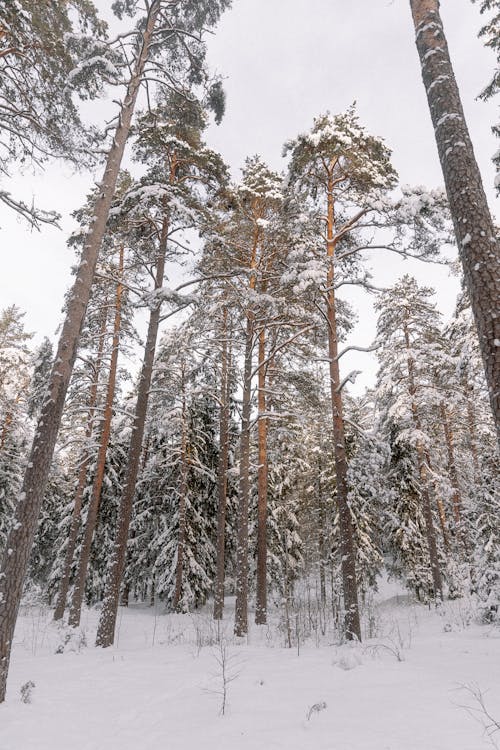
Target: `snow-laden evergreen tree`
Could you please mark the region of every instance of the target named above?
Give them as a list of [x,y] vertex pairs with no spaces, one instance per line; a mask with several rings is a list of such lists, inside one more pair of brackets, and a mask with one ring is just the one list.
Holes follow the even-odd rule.
[[280,598],[290,600],[293,594],[295,582],[299,579],[304,567],[303,549],[304,545],[298,518],[304,487],[304,476],[308,466],[304,450],[301,425],[294,421],[283,422],[271,431],[269,443],[269,475],[268,479],[269,509],[268,531],[269,537],[269,558],[267,571],[272,588],[279,594]]
[[[60,0],[46,4],[34,3],[27,0],[10,0],[0,5],[0,129],[4,135],[0,147],[0,163],[4,181],[14,167],[40,167],[51,157],[63,158],[81,166],[90,160],[91,133],[82,120],[75,95],[83,99],[94,98],[101,93],[104,82],[115,82],[121,77],[117,66],[121,56],[106,45],[107,24],[100,19],[95,4],[88,0],[74,0],[70,3]],[[0,201],[23,217],[36,228],[42,223],[55,223],[59,215],[54,211],[44,211],[11,194],[8,184],[0,187]]]
[[383,549],[386,554],[386,563],[389,575],[403,581],[419,600],[428,601],[433,584],[429,563],[429,557],[424,514],[422,508],[422,493],[414,446],[407,440],[405,431],[399,424],[390,422],[384,422],[384,429],[389,432],[390,463],[388,469],[387,479],[389,490],[385,499],[383,519]]
[[[342,391],[346,381],[340,377],[339,360],[343,353],[339,350],[337,326],[337,289],[345,283],[356,283],[369,288],[369,278],[359,259],[359,251],[373,247],[399,250],[423,256],[434,249],[432,243],[426,248],[422,242],[428,222],[436,224],[434,217],[435,197],[428,195],[416,195],[409,191],[396,203],[387,194],[395,184],[397,176],[390,162],[390,152],[381,139],[369,135],[360,124],[353,105],[346,113],[334,116],[327,114],[316,118],[311,130],[285,145],[285,154],[290,154],[289,185],[313,215],[316,233],[323,247],[323,258],[318,254],[312,259],[311,276],[302,275],[303,283],[316,286],[324,302],[327,325],[328,353],[331,388],[331,408],[334,437],[337,493],[342,551],[343,589],[348,637],[361,639],[356,578],[356,557],[352,520],[347,498],[347,466]],[[374,241],[372,229],[384,225],[391,228],[389,241]],[[318,284],[318,269],[323,267],[323,282]],[[412,236],[406,247],[403,241],[407,234],[407,228]],[[424,206],[429,208],[424,217]]]
[[356,568],[359,590],[364,602],[369,591],[377,589],[377,579],[382,572],[383,560],[382,552],[383,538],[382,524],[384,501],[387,496],[388,489],[386,480],[388,457],[387,445],[371,428],[370,422],[373,418],[369,411],[369,404],[346,398],[346,415],[349,420],[346,431],[346,439],[349,463],[348,470],[348,503],[352,517],[353,529],[356,546]]
[[[424,417],[428,402],[432,403],[434,385],[431,374],[436,361],[436,339],[438,335],[439,314],[431,300],[433,289],[420,287],[412,277],[405,276],[381,294],[375,305],[379,313],[377,329],[377,355],[380,365],[377,388],[378,407],[380,411],[382,428],[388,437],[395,426],[394,446],[400,444],[414,454],[406,464],[406,468],[416,467],[417,473],[411,481],[403,475],[405,484],[410,488],[418,488],[425,525],[430,570],[432,574],[434,596],[442,596],[442,565],[439,558],[440,541],[436,529],[435,514],[438,507],[443,535],[445,531],[440,506],[434,483],[434,456],[432,440],[426,428]],[[417,529],[415,513],[411,521]]]
[[[216,389],[213,368],[206,356],[198,357],[190,348],[193,343],[181,327],[164,338],[156,360],[151,417],[148,423],[148,457],[142,472],[132,525],[132,538],[127,578],[130,586],[151,590],[174,611],[187,611],[205,602],[212,590],[215,567],[215,550],[218,464]],[[145,565],[145,571],[140,571],[140,559]],[[144,542],[150,544],[147,553]]]
[[474,552],[473,556],[472,573],[473,591],[477,598],[480,618],[483,622],[500,624],[500,495],[498,483],[498,462],[495,453],[485,454],[481,462],[481,470],[480,483],[474,498],[475,502],[471,512],[471,521],[473,525]]
[[26,397],[31,375],[31,362],[32,356],[28,344],[33,334],[25,331],[22,311],[14,305],[1,311],[0,316],[0,549],[3,549],[16,505],[25,459],[26,446],[30,433],[26,411]]
[[[483,100],[487,100],[500,94],[500,0],[473,0],[473,2],[479,3],[481,14],[488,14],[486,20],[478,35],[483,39],[485,45],[493,51],[497,57],[497,65],[492,78],[480,95]],[[496,188],[500,191],[500,148],[493,157],[493,160],[497,169],[497,175],[495,181]],[[500,121],[492,127],[493,133],[500,139]]]
[[53,347],[51,342],[46,336],[35,353],[34,357],[33,370],[29,391],[28,400],[28,415],[32,418],[37,414],[43,402],[53,361]]

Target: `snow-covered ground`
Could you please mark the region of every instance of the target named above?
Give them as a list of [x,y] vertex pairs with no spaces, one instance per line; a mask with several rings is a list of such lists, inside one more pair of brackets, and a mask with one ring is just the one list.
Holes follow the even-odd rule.
[[[479,750],[493,745],[483,727],[486,719],[471,691],[482,691],[487,709],[500,721],[500,630],[468,623],[470,614],[466,601],[447,602],[439,613],[413,603],[386,585],[370,615],[373,637],[360,645],[335,645],[330,637],[308,639],[291,649],[284,647],[285,634],[274,627],[253,627],[247,642],[237,644],[231,634],[230,611],[221,640],[227,657],[227,707],[222,716],[221,648],[216,645],[216,632],[208,612],[194,615],[164,615],[147,608],[133,607],[120,610],[118,643],[113,649],[96,649],[93,645],[98,612],[87,611],[82,626],[89,646],[73,641],[63,653],[55,654],[64,633],[51,622],[50,612],[34,608],[24,610],[18,622],[6,703],[0,707],[0,750],[360,750]],[[31,702],[21,702],[20,686],[32,680]]]

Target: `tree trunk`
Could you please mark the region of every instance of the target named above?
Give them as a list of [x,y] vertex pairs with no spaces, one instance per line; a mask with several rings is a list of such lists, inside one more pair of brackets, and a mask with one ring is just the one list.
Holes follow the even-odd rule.
[[[418,470],[421,482],[421,491],[423,510],[426,527],[426,532],[434,590],[435,599],[442,599],[442,583],[433,517],[429,491],[429,484],[430,480],[428,468],[425,460],[424,449],[420,440],[416,445]],[[413,361],[409,355],[407,359],[409,391],[413,421],[415,429],[421,432],[421,422],[415,397],[416,392]],[[410,341],[408,329],[405,324],[404,331],[406,350],[410,351]]]
[[237,545],[237,572],[235,618],[234,633],[238,636],[245,636],[248,631],[248,510],[250,487],[249,469],[250,461],[250,431],[252,358],[254,330],[254,322],[252,313],[247,314],[243,386],[240,449],[239,496]]
[[6,687],[12,641],[26,572],[62,415],[66,393],[74,365],[81,330],[89,298],[99,251],[105,231],[110,208],[138,94],[149,52],[150,41],[160,9],[160,0],[153,0],[150,7],[133,73],[126,93],[101,184],[101,193],[95,204],[91,224],[72,291],[68,299],[67,311],[60,338],[54,366],[50,377],[47,395],[43,404],[32,446],[13,524],[6,545],[0,573],[0,703],[5,699]]
[[[250,428],[251,406],[252,358],[254,342],[254,313],[247,309],[244,364],[240,450],[238,527],[237,538],[237,552],[236,597],[234,633],[238,636],[247,635],[248,629],[248,511],[250,488],[249,470],[250,466]],[[256,223],[249,262],[250,274],[249,288],[254,291],[256,283],[257,254],[260,237],[259,227]]]
[[219,433],[218,486],[217,543],[216,572],[214,590],[214,611],[213,615],[215,620],[221,620],[223,616],[224,600],[225,554],[225,535],[227,492],[227,477],[229,450],[230,386],[229,368],[230,369],[228,346],[227,310],[225,306],[223,312],[222,335],[221,384],[221,401]]
[[441,402],[440,407],[441,417],[447,450],[448,464],[448,471],[452,488],[452,505],[455,524],[459,526],[461,519],[461,497],[455,460],[455,456],[453,436],[445,403]]
[[175,584],[173,600],[173,609],[176,611],[182,611],[181,603],[183,583],[183,571],[184,555],[186,539],[186,498],[188,486],[188,467],[187,422],[185,396],[184,363],[182,366],[181,385],[182,399],[182,411],[181,418],[182,422],[181,433],[181,477],[179,493],[179,524],[177,554]]
[[345,613],[345,628],[346,638],[350,640],[356,639],[360,641],[361,637],[356,571],[356,554],[351,514],[348,502],[347,465],[339,371],[335,292],[334,291],[334,260],[335,254],[334,229],[333,165],[328,180],[327,250],[327,254],[330,261],[327,279],[327,292],[326,296],[328,329],[330,387],[333,429],[337,496],[340,525],[341,564]]
[[[477,444],[477,433],[474,409],[472,402],[468,395],[466,395],[466,406],[467,416],[468,432],[469,448],[472,459],[475,483],[477,483],[479,476],[479,462]],[[466,392],[470,392],[471,390],[467,383],[466,388]]]
[[265,360],[265,330],[263,326],[259,334],[258,357],[258,471],[258,509],[257,532],[257,560],[256,605],[255,620],[256,624],[265,624],[267,620],[267,492],[268,470],[267,445],[267,419],[264,415],[266,411],[266,368],[264,364]]
[[321,477],[322,469],[320,456],[318,453],[318,465],[317,469],[318,473],[317,481],[318,501],[318,542],[319,560],[320,590],[321,602],[323,609],[326,604],[326,554],[325,531],[325,524],[326,522]]
[[[112,421],[120,338],[123,286],[121,282],[117,286],[113,332],[112,347],[106,397],[97,462],[97,466],[87,513],[82,543],[75,580],[68,623],[72,628],[79,626],[93,536],[97,521],[105,470],[107,454],[111,432],[111,425]],[[120,249],[118,270],[119,278],[123,281],[124,250],[123,245]]]
[[485,195],[479,170],[467,126],[439,11],[439,0],[410,0],[416,34],[416,43],[421,63],[423,80],[426,91],[438,149],[459,252],[477,329],[493,415],[500,440],[500,324],[499,307],[500,247]]
[[[140,461],[155,352],[161,313],[161,301],[155,299],[155,305],[150,314],[144,357],[140,377],[131,438],[128,454],[126,479],[120,505],[114,553],[109,569],[104,600],[97,633],[96,645],[106,647],[113,644],[120,590],[125,564],[130,522]],[[160,289],[163,283],[168,233],[168,220],[165,216],[162,227],[156,270],[155,289]]]
[[[64,561],[63,574],[60,584],[54,615],[54,620],[61,620],[65,610],[75,547],[78,535],[83,497],[87,479],[87,475],[92,456],[91,451],[87,445],[85,449],[79,471],[72,515]],[[87,442],[91,439],[94,428],[95,409],[97,405],[99,378],[102,366],[102,358],[107,324],[108,310],[107,301],[103,310],[98,340],[98,346],[89,399],[89,409],[85,437]]]

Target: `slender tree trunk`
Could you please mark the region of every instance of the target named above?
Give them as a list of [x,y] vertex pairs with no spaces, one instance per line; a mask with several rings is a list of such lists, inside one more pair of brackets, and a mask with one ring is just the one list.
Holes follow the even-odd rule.
[[48,392],[43,404],[31,450],[13,524],[5,548],[9,553],[4,554],[0,570],[0,703],[5,699],[6,687],[12,641],[26,572],[62,415],[67,390],[74,364],[81,330],[89,298],[99,252],[104,234],[118,175],[145,66],[148,59],[150,42],[160,9],[160,0],[153,0],[142,35],[142,41],[120,114],[100,188],[101,192],[95,204],[91,224],[72,291],[68,299],[67,311],[60,338],[54,366],[49,381]]
[[[97,521],[105,470],[107,454],[111,432],[111,426],[113,414],[113,405],[116,387],[116,379],[120,339],[123,286],[120,280],[117,286],[111,357],[99,449],[98,451],[96,472],[93,483],[85,524],[84,533],[75,579],[68,624],[72,627],[78,627],[80,623],[81,609],[83,601],[92,541]],[[120,249],[118,273],[121,281],[123,279],[124,251],[123,245]]]
[[423,80],[426,91],[453,221],[458,248],[478,333],[493,415],[500,440],[500,318],[498,311],[500,304],[500,249],[468,130],[439,11],[439,0],[410,0],[416,35],[416,43],[421,63]]
[[264,415],[266,411],[266,382],[265,349],[266,339],[264,326],[259,333],[258,358],[258,484],[257,552],[257,578],[255,624],[265,624],[267,620],[267,493],[268,471],[267,444],[267,434],[268,426],[267,419]]
[[340,523],[341,564],[345,613],[345,626],[346,638],[361,640],[361,631],[359,613],[356,571],[356,554],[351,514],[348,502],[347,465],[338,358],[338,350],[335,295],[334,288],[334,260],[335,254],[334,229],[333,165],[328,180],[327,253],[330,260],[327,281],[327,309],[330,383],[336,477],[337,499]]
[[443,502],[440,497],[436,497],[436,502],[438,510],[439,520],[440,518],[440,524],[443,540],[445,550],[448,552],[450,547],[447,526],[446,518],[446,514]]
[[[234,633],[238,636],[245,636],[248,631],[248,512],[250,489],[250,428],[251,406],[252,358],[254,342],[254,333],[255,323],[253,311],[248,310],[246,317],[246,328],[243,385],[240,449],[239,494],[237,545],[236,601]],[[260,231],[257,224],[254,233],[249,265],[251,274],[249,284],[251,290],[255,289],[256,282],[257,254],[260,237]]]
[[[92,452],[88,445],[85,448],[79,471],[72,516],[65,555],[63,573],[60,584],[54,615],[54,620],[61,620],[65,610],[73,560],[80,523],[80,517],[84,492],[86,485],[88,471],[92,456]],[[89,409],[85,436],[86,442],[90,441],[94,428],[95,409],[97,405],[99,380],[102,366],[102,360],[108,315],[107,300],[103,310],[98,340],[98,345],[89,398]]]
[[461,496],[455,459],[453,435],[448,416],[447,410],[443,401],[440,405],[441,418],[447,450],[448,464],[448,471],[452,488],[452,501],[453,515],[455,523],[458,526],[461,520]]
[[227,493],[227,477],[229,450],[230,386],[229,368],[230,369],[228,346],[227,310],[225,306],[223,312],[222,335],[221,384],[221,401],[219,433],[218,486],[217,544],[216,571],[214,591],[214,619],[221,620],[223,616],[224,600],[225,554],[225,536]]
[[[477,482],[479,475],[479,462],[477,444],[477,432],[474,408],[470,398],[466,395],[466,405],[467,417],[468,433],[469,449],[471,454],[475,481]],[[466,392],[471,390],[467,383],[466,388]]]
[[[428,467],[425,458],[424,449],[419,439],[416,447],[418,468],[421,484],[421,493],[426,532],[435,597],[438,599],[442,599],[442,581],[432,511],[429,490],[430,477]],[[413,361],[409,355],[407,359],[409,391],[413,421],[415,429],[421,432],[421,422],[415,397],[416,389]],[[405,324],[404,331],[406,349],[410,351],[410,341],[408,329]]]
[[181,433],[181,476],[179,492],[179,524],[177,554],[175,584],[173,600],[173,609],[176,611],[182,611],[181,605],[183,584],[183,573],[184,555],[186,539],[186,498],[188,486],[188,467],[187,422],[185,394],[184,365],[183,363],[181,379],[182,407],[181,418],[182,422]]
[[[139,381],[138,392],[131,438],[128,454],[126,479],[120,505],[114,550],[108,574],[103,605],[97,633],[96,645],[106,647],[113,644],[120,590],[125,564],[130,523],[136,484],[139,468],[154,360],[156,345],[161,314],[161,302],[157,300],[150,314],[144,357]],[[166,216],[163,222],[156,268],[155,289],[160,289],[163,283],[168,233],[168,220]]]
[[322,606],[325,607],[326,603],[326,555],[325,532],[325,525],[326,521],[321,477],[322,468],[320,455],[318,453],[318,465],[317,469],[318,473],[317,481],[318,501],[318,544],[319,556],[320,592]]
[[234,633],[238,636],[245,636],[248,631],[248,510],[250,487],[249,469],[250,463],[250,437],[251,393],[252,355],[253,348],[254,326],[253,314],[247,314],[243,386],[240,449],[239,497],[238,518],[236,602]]

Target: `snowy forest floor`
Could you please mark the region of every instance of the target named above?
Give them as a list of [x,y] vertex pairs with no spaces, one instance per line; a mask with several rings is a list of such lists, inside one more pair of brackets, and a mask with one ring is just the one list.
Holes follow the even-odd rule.
[[[51,622],[51,611],[38,607],[24,608],[18,622],[6,703],[0,707],[0,750],[315,750],[480,750],[500,742],[500,730],[488,738],[488,720],[472,693],[481,691],[487,711],[500,722],[500,630],[471,623],[467,601],[446,602],[439,612],[413,602],[399,589],[384,583],[368,613],[373,636],[360,644],[335,645],[334,636],[312,636],[297,645],[285,649],[286,633],[277,626],[253,626],[247,641],[238,644],[232,636],[231,601],[227,607],[220,648],[209,610],[191,615],[161,614],[147,607],[120,608],[118,644],[105,650],[92,647],[99,611],[86,610],[79,636],[68,643],[63,653],[55,653],[67,632]],[[221,715],[222,695],[221,657],[227,655],[227,702],[225,715]],[[20,686],[32,680],[31,702],[21,702]],[[89,646],[81,643],[83,633]]]

